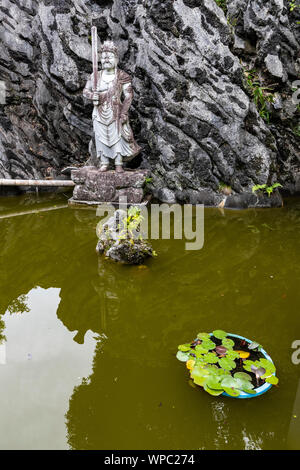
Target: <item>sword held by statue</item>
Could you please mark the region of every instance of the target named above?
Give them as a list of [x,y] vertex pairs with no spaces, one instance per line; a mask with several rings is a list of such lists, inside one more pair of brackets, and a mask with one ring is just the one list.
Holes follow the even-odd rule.
[[[97,92],[98,78],[98,39],[97,28],[98,27],[94,26],[91,28],[92,44],[92,52],[93,72],[93,92],[95,93]],[[98,102],[96,103],[94,99],[94,105],[97,106]]]

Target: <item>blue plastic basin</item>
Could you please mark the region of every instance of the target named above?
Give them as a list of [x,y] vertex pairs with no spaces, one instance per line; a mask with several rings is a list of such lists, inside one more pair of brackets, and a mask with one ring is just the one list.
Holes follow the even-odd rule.
[[[237,398],[241,399],[258,397],[259,396],[268,391],[272,386],[272,384],[270,384],[266,382],[266,383],[259,387],[255,389],[256,393],[257,394],[251,394],[241,391],[239,396],[235,397],[232,397],[225,392],[220,396],[227,396],[231,398]],[[228,333],[228,335],[227,336],[241,339],[245,341],[249,344],[253,342],[242,336],[234,334]],[[261,348],[260,351],[264,356],[267,359],[273,363],[272,359],[271,358],[263,348]],[[275,373],[271,374],[275,376]],[[212,332],[210,335],[213,336]]]

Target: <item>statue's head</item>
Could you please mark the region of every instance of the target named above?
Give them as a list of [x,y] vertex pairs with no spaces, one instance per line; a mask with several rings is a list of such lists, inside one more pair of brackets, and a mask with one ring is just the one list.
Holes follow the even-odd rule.
[[117,67],[118,59],[118,52],[117,48],[112,41],[105,41],[101,47],[100,51],[101,53],[101,58],[100,58],[102,66],[102,69],[110,69],[115,68]]

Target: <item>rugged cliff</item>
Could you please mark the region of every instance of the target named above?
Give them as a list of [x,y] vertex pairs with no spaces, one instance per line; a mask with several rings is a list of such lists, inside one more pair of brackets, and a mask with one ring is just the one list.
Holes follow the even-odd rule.
[[200,202],[217,205],[221,200],[220,185],[230,186],[233,193],[249,192],[254,184],[280,182],[289,193],[300,191],[299,110],[292,100],[292,84],[300,75],[299,43],[300,39],[299,8],[291,9],[289,0],[41,0],[2,0],[0,8],[0,78],[6,85],[6,103],[0,106],[0,177],[22,178],[56,176],[65,165],[82,163],[87,161],[91,136],[91,105],[83,99],[82,92],[87,76],[92,71],[90,26],[97,24],[100,40],[113,39],[120,49],[120,67],[133,75],[135,96],[130,117],[138,143],[143,147],[143,152],[135,161],[135,165],[150,168],[153,173],[152,191],[161,201]]

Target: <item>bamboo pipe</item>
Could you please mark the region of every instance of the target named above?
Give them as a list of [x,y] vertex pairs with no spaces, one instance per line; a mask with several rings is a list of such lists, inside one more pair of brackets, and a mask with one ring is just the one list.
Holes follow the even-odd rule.
[[10,179],[0,179],[0,186],[36,186],[34,187],[43,186],[53,186],[70,187],[74,187],[75,183],[71,180],[32,180]]

